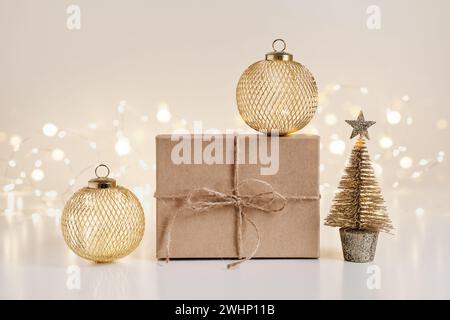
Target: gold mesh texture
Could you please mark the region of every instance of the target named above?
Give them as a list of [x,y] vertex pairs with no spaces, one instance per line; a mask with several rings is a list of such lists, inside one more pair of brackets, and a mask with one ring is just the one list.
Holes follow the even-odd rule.
[[252,128],[263,133],[268,133],[272,130],[278,130],[280,135],[286,135],[297,131],[307,125],[314,115],[318,104],[318,92],[316,83],[314,78],[308,69],[295,61],[275,61],[263,60],[252,65],[242,74],[237,87],[237,103],[240,114],[244,121]]
[[143,236],[145,223],[144,214],[142,207],[135,195],[131,191],[119,186],[114,188],[100,189],[84,188],[75,193],[65,206],[61,220],[63,236],[68,246],[79,256],[96,262],[109,262],[123,257],[131,253],[139,244]]

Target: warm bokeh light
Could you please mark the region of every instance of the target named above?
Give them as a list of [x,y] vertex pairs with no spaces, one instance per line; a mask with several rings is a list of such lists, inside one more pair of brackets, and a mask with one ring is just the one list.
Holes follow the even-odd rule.
[[401,119],[401,114],[397,111],[395,111],[388,109],[386,113],[387,121],[391,124],[396,124],[400,123]]
[[404,169],[408,169],[412,167],[413,161],[410,157],[406,156],[405,156],[400,159],[400,166]]
[[65,155],[64,151],[60,149],[54,149],[52,152],[52,159],[56,161],[62,161],[64,159]]
[[38,182],[43,180],[45,176],[43,170],[39,169],[34,169],[31,174],[31,177],[33,180]]
[[447,128],[448,127],[448,123],[446,119],[439,119],[436,124],[436,127],[441,130],[443,130]]
[[341,155],[342,155],[345,149],[345,142],[339,139],[332,141],[329,146],[329,149],[332,154]]
[[116,153],[120,156],[124,156],[128,154],[131,150],[130,142],[129,142],[128,138],[124,137],[122,137],[118,139],[115,145],[115,149]]
[[325,115],[325,122],[326,124],[331,126],[336,124],[337,122],[337,118],[335,114],[331,113]]
[[44,135],[50,137],[52,137],[56,135],[58,131],[58,130],[57,126],[51,123],[48,123],[44,125],[42,129]]
[[22,141],[22,138],[18,135],[14,135],[10,137],[9,141],[10,145],[14,147],[20,145]]
[[166,105],[162,105],[156,116],[158,121],[162,123],[166,123],[170,121],[172,116]]
[[420,207],[416,209],[415,212],[418,217],[419,215],[419,217],[424,215],[425,214],[425,210],[422,208]]
[[382,137],[379,141],[379,145],[383,148],[386,149],[390,148],[393,144],[393,142],[391,138],[387,136]]

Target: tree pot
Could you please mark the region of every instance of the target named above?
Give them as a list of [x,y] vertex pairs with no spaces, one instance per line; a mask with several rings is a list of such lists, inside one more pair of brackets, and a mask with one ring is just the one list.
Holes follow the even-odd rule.
[[346,261],[360,263],[365,263],[373,261],[375,255],[378,236],[379,232],[375,231],[364,230],[350,229],[340,228],[340,234],[344,258]]

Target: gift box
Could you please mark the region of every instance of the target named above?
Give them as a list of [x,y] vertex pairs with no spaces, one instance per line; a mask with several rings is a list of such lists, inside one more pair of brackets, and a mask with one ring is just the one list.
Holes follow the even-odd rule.
[[301,134],[282,137],[267,137],[263,135],[190,135],[160,135],[156,136],[156,170],[157,258],[237,258],[244,257],[267,258],[319,258],[319,136]]

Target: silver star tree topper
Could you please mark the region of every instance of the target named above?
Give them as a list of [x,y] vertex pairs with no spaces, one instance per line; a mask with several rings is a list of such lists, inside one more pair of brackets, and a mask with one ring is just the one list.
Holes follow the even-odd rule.
[[353,130],[351,134],[350,139],[351,139],[358,135],[366,137],[368,139],[370,139],[369,136],[367,129],[376,123],[375,121],[365,121],[364,116],[362,111],[360,111],[357,120],[345,120],[348,124],[352,126]]

